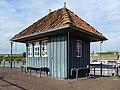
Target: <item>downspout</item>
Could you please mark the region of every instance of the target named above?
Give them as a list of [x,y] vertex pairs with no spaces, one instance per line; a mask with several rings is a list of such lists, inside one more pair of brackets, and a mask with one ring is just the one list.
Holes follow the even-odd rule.
[[67,63],[68,67],[67,65],[68,70],[67,68],[68,72],[67,70],[68,79],[67,77],[68,80],[70,75],[69,74],[69,32],[67,33],[68,35],[67,34],[68,38],[67,50],[68,54],[67,52],[68,56]]

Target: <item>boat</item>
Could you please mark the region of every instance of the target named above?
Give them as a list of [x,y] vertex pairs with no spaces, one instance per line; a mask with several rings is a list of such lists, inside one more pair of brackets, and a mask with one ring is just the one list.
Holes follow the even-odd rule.
[[103,68],[104,67],[116,67],[117,63],[118,64],[116,60],[96,60],[98,61],[94,61],[90,63],[90,66],[93,66],[100,67],[102,63]]

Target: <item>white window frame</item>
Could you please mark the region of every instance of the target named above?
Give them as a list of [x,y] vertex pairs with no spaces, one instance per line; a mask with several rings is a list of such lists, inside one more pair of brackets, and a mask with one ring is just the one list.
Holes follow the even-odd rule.
[[77,40],[76,43],[76,57],[82,57],[82,41],[81,40]]
[[48,57],[48,40],[44,40],[42,41],[41,42],[41,57]]
[[33,44],[32,43],[28,43],[28,48],[27,53],[28,51],[28,57],[33,57]]
[[[40,43],[38,42],[34,42],[34,57],[40,57]],[[39,54],[36,54],[37,53]]]

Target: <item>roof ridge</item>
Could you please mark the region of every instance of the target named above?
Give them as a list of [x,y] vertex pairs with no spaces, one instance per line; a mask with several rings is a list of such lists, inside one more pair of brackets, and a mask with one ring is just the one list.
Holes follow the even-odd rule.
[[63,21],[64,24],[72,23],[69,15],[67,11],[67,8],[65,7],[62,8],[64,20]]

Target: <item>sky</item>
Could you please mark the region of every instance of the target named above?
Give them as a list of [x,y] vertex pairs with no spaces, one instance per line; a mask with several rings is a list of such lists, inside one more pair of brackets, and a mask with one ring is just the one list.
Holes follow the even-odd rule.
[[[48,14],[49,9],[51,9],[53,11],[63,7],[65,5],[62,3],[66,2],[66,4],[67,8],[74,12],[76,14],[81,18],[84,20],[105,36],[109,39],[108,40],[103,42],[102,45],[102,51],[113,51],[117,50],[120,51],[120,0],[0,0],[0,53],[10,53],[10,41],[9,41],[13,36],[21,31],[44,16]],[[25,44],[19,43],[13,43],[13,53],[21,53],[25,52]],[[91,51],[99,52],[99,50],[100,42],[93,42],[95,43],[91,43]]]

